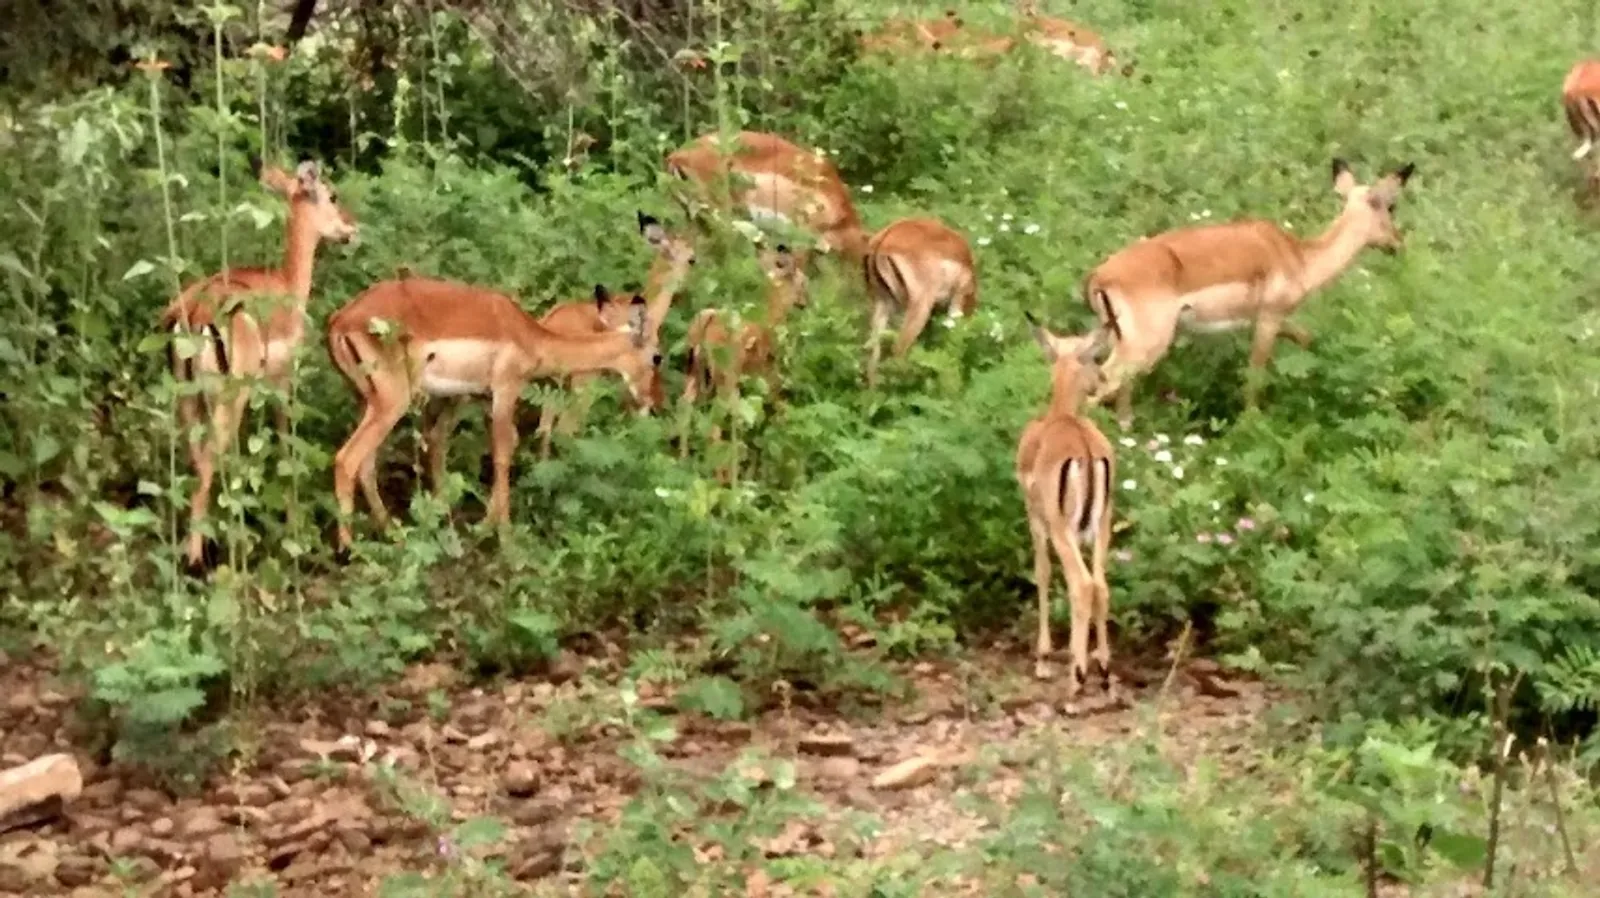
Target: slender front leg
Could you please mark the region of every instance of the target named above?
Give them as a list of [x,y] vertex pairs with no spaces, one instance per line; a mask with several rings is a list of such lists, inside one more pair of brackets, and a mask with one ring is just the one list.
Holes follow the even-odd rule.
[[[1091,584],[1093,592],[1092,606],[1095,647],[1093,658],[1101,670],[1104,685],[1109,689],[1111,677],[1111,650],[1108,631],[1109,601],[1109,587],[1107,579],[1106,561],[1109,550],[1112,526],[1112,503],[1108,497],[1095,533],[1091,559]],[[1108,467],[1105,489],[1109,490],[1113,488]]]
[[446,474],[447,444],[456,423],[461,400],[454,398],[435,398],[427,400],[423,410],[423,431],[430,486],[436,495],[443,495]]
[[1257,409],[1259,391],[1272,355],[1275,344],[1284,322],[1280,317],[1263,315],[1257,318],[1249,361],[1249,367],[1246,373],[1245,396],[1246,409]]
[[518,439],[515,417],[520,383],[495,387],[492,397],[491,410],[491,427],[493,482],[487,518],[492,522],[500,524],[509,524],[510,465]]

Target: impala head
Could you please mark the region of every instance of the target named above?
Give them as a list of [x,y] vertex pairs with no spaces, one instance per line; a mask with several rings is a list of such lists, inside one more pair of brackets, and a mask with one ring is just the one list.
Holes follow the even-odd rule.
[[641,414],[648,414],[662,403],[662,390],[659,380],[659,369],[662,358],[657,342],[649,332],[646,323],[646,302],[643,296],[636,294],[627,306],[629,312],[627,320],[621,329],[631,336],[631,348],[616,360],[614,367],[627,386],[631,400]]
[[1371,185],[1358,184],[1352,171],[1343,159],[1334,159],[1332,165],[1334,189],[1345,201],[1345,215],[1350,216],[1364,235],[1365,244],[1393,253],[1403,247],[1403,237],[1394,225],[1393,214],[1401,191],[1415,170],[1414,164],[1407,163],[1381,177]]
[[305,216],[321,239],[345,243],[354,242],[358,236],[358,227],[352,215],[338,204],[336,193],[332,186],[322,179],[318,165],[314,160],[301,161],[293,177],[276,166],[260,167],[258,177],[264,186],[283,195],[290,202],[291,216]]
[[1034,336],[1052,367],[1052,391],[1054,396],[1074,404],[1099,390],[1104,381],[1100,361],[1101,355],[1110,348],[1110,336],[1104,328],[1098,328],[1090,334],[1071,336],[1057,335],[1046,328],[1029,312],[1025,312]]
[[657,254],[659,260],[665,263],[678,273],[675,283],[671,285],[674,290],[686,274],[687,268],[696,264],[696,253],[692,242],[687,238],[670,234],[657,218],[636,210],[639,233]]
[[780,244],[772,249],[759,250],[759,261],[769,280],[775,287],[783,289],[791,304],[802,309],[808,304],[808,277],[805,270],[808,255],[803,251],[792,251],[786,244]]

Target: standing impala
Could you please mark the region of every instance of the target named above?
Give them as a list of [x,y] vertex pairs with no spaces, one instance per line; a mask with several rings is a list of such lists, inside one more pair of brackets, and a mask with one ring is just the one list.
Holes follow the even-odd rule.
[[[1104,347],[1105,330],[1098,330],[1090,336],[1064,337],[1052,334],[1027,313],[1034,335],[1052,366],[1051,402],[1044,414],[1030,421],[1021,432],[1016,458],[1016,475],[1024,497],[1034,556],[1034,578],[1039,596],[1035,675],[1043,680],[1053,676],[1047,657],[1052,651],[1050,619],[1051,548],[1064,571],[1071,610],[1069,647],[1072,669],[1067,695],[1075,697],[1088,675],[1089,631],[1092,623],[1097,643],[1093,657],[1108,682],[1111,656],[1108,633],[1109,589],[1106,578],[1106,558],[1112,531],[1112,488],[1115,472],[1115,452],[1101,431],[1084,413],[1085,398],[1098,384],[1100,373],[1097,360]],[[1086,566],[1082,552],[1085,542],[1092,545],[1090,561]]]
[[1137,242],[1112,255],[1086,277],[1084,298],[1117,342],[1105,366],[1105,383],[1089,399],[1095,405],[1115,394],[1120,427],[1131,428],[1131,388],[1134,379],[1147,372],[1167,353],[1179,329],[1215,332],[1253,326],[1253,340],[1245,391],[1246,406],[1255,408],[1260,379],[1281,336],[1307,348],[1312,336],[1302,327],[1287,320],[1308,295],[1337,278],[1369,246],[1396,253],[1404,244],[1392,217],[1401,190],[1415,170],[1409,162],[1369,186],[1358,184],[1345,161],[1332,161],[1333,188],[1344,201],[1343,211],[1321,235],[1304,240],[1265,220],[1249,220],[1177,229]]
[[[1569,126],[1581,143],[1572,155],[1574,160],[1580,160],[1589,155],[1600,138],[1600,60],[1583,60],[1574,65],[1563,83],[1562,100]],[[1600,168],[1591,178],[1600,179]]]
[[832,162],[821,153],[804,149],[775,134],[742,130],[725,146],[718,132],[708,133],[666,157],[665,164],[669,175],[687,182],[687,190],[680,193],[679,200],[694,218],[705,207],[722,208],[722,193],[754,220],[776,220],[816,234],[820,252],[837,252],[853,261],[860,261],[869,237],[853,204],[850,193]]
[[[645,329],[650,341],[657,342],[661,325],[696,260],[695,249],[689,240],[669,234],[658,220],[641,212],[636,212],[640,234],[657,255],[647,275],[644,295],[646,304]],[[612,330],[624,322],[631,311],[632,299],[613,297],[597,284],[593,301],[578,301],[559,304],[551,308],[538,321],[547,328],[563,335],[578,335]],[[548,403],[540,409],[539,433],[541,458],[549,458],[553,432],[559,420],[565,433],[575,429],[586,413],[587,400],[580,398],[577,406],[561,412]],[[596,374],[582,373],[563,378],[565,388],[579,397],[584,396],[583,388]],[[658,374],[653,376],[647,390],[652,408],[664,401]]]
[[[169,359],[174,376],[181,382],[202,384],[201,393],[186,391],[177,402],[197,482],[190,499],[190,521],[186,557],[192,567],[203,562],[204,537],[200,527],[207,513],[217,461],[234,439],[251,392],[250,380],[263,375],[280,388],[286,387],[294,355],[303,339],[316,249],[322,240],[350,242],[359,231],[351,215],[338,205],[333,188],[322,180],[316,162],[302,162],[293,177],[273,165],[258,169],[261,184],[289,200],[283,265],[278,268],[232,268],[187,286],[163,311],[160,324],[175,335]],[[279,430],[287,431],[287,414],[280,406],[275,413]],[[196,433],[196,427],[207,414],[211,420],[211,434]],[[242,381],[224,386],[216,376],[237,376]]]
[[[689,360],[688,374],[681,400],[687,404],[695,403],[702,389],[714,396],[726,397],[735,406],[739,397],[739,381],[743,375],[758,375],[767,379],[769,396],[776,397],[778,388],[775,355],[776,331],[793,307],[806,305],[807,277],[804,272],[805,258],[780,244],[771,252],[762,251],[760,258],[770,283],[765,321],[745,321],[736,325],[717,309],[706,309],[697,314],[688,332]],[[689,440],[686,432],[680,439],[680,457],[687,456]],[[712,440],[720,439],[720,426],[713,428]]]
[[905,314],[892,355],[902,357],[921,334],[937,305],[946,304],[950,321],[972,313],[977,299],[977,281],[971,248],[964,236],[933,217],[903,218],[883,228],[870,239],[864,261],[864,273],[873,301],[869,330],[867,373],[868,387],[876,387],[882,338],[892,311],[898,306]]
[[650,407],[648,388],[661,359],[646,328],[646,305],[639,299],[623,328],[593,334],[563,335],[546,328],[507,295],[456,282],[424,278],[408,278],[376,283],[339,310],[328,322],[327,341],[332,360],[363,399],[363,418],[334,457],[335,491],[340,513],[338,545],[342,551],[351,543],[348,519],[353,510],[355,482],[359,479],[371,512],[381,527],[389,518],[376,484],[375,465],[378,449],[408,409],[414,392],[426,396],[423,427],[431,482],[437,491],[443,482],[446,443],[462,398],[486,394],[490,399],[493,482],[487,517],[496,524],[509,522],[509,468],[518,437],[515,414],[522,388],[531,379],[610,370],[621,375],[638,405]]

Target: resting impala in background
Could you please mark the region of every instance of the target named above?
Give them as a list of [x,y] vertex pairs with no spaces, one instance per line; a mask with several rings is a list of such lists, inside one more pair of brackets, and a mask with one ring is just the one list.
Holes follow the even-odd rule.
[[719,132],[710,132],[665,157],[666,172],[687,183],[678,198],[694,219],[706,208],[726,210],[720,198],[724,195],[755,221],[775,220],[817,235],[819,252],[839,253],[851,261],[859,261],[869,239],[847,188],[833,163],[821,153],[804,149],[774,134],[741,130],[724,146]]
[[[1051,402],[1044,414],[1031,420],[1022,430],[1016,456],[1016,474],[1025,502],[1034,555],[1034,578],[1039,598],[1035,675],[1044,680],[1054,675],[1046,659],[1052,650],[1050,619],[1051,549],[1062,567],[1071,607],[1069,698],[1077,694],[1088,674],[1090,626],[1092,622],[1097,644],[1092,657],[1109,682],[1111,656],[1108,631],[1109,593],[1105,566],[1112,530],[1115,455],[1109,441],[1084,413],[1085,399],[1099,385],[1100,371],[1097,360],[1106,346],[1106,331],[1075,337],[1058,336],[1041,326],[1031,313],[1026,313],[1035,337],[1052,366]],[[1084,563],[1083,545],[1092,545],[1090,563]]]
[[893,351],[893,357],[903,357],[924,329],[937,305],[946,304],[951,321],[973,313],[977,298],[977,280],[972,251],[965,237],[933,217],[910,217],[893,222],[871,237],[863,264],[865,278],[873,300],[868,339],[867,386],[876,387],[882,339],[892,312],[898,307],[905,314]]
[[466,396],[489,396],[493,481],[487,516],[494,523],[509,522],[509,474],[511,458],[518,439],[515,413],[522,389],[531,379],[610,370],[622,375],[636,404],[650,408],[649,388],[661,359],[646,327],[646,309],[642,299],[632,306],[628,322],[618,330],[569,337],[546,328],[507,295],[456,282],[424,278],[407,278],[376,283],[339,310],[327,323],[327,345],[334,363],[362,398],[363,418],[334,458],[334,481],[340,516],[337,544],[342,551],[350,545],[349,517],[353,511],[355,483],[359,480],[373,516],[382,527],[389,519],[376,482],[376,457],[381,445],[409,408],[415,392],[426,397],[423,428],[431,483],[436,491],[443,484],[446,445],[459,405]]
[[[1022,22],[1026,39],[1057,57],[1075,62],[1096,74],[1106,74],[1117,66],[1115,54],[1110,51],[1099,34],[1077,23],[1063,19],[1039,14],[1036,0],[1020,0],[1017,5],[1017,12]],[[1130,63],[1121,73],[1126,76],[1133,75],[1133,67]]]
[[[1600,137],[1600,60],[1585,60],[1577,63],[1570,71],[1563,84],[1562,97],[1563,105],[1569,125],[1573,133],[1580,141],[1580,146],[1572,153],[1573,159],[1580,160],[1590,155]],[[1590,182],[1600,181],[1600,165],[1590,175]]]
[[[695,249],[689,240],[669,234],[658,220],[641,212],[636,212],[639,232],[657,255],[647,275],[643,296],[646,304],[645,327],[649,340],[657,342],[661,325],[696,260]],[[547,328],[563,335],[578,335],[612,330],[624,323],[631,312],[633,297],[614,297],[597,284],[593,301],[581,301],[558,304],[546,312],[538,321]],[[541,407],[538,429],[541,458],[549,458],[553,432],[559,423],[564,432],[573,432],[579,425],[588,411],[584,388],[597,374],[579,373],[561,379],[578,404],[563,411],[550,404]],[[664,398],[658,375],[654,375],[645,391],[651,401],[649,407],[660,407]],[[641,405],[640,413],[648,410]]]
[[[192,567],[203,563],[204,538],[200,527],[207,513],[218,457],[226,452],[235,437],[252,389],[249,381],[261,376],[286,390],[294,356],[304,336],[316,249],[322,240],[350,242],[359,231],[352,217],[338,205],[333,188],[322,180],[316,162],[302,162],[292,177],[276,166],[259,167],[259,182],[288,199],[284,260],[280,268],[232,268],[187,286],[163,311],[160,325],[174,334],[169,363],[179,382],[203,384],[201,393],[187,392],[178,399],[178,411],[197,481],[190,500],[190,523],[185,559]],[[287,412],[280,406],[274,411],[278,430],[287,432]],[[209,416],[211,433],[196,433],[196,425]],[[235,383],[219,383],[218,375],[241,378]]]
[[1105,383],[1089,400],[1096,405],[1115,394],[1119,425],[1130,428],[1132,380],[1152,369],[1170,348],[1178,330],[1217,331],[1254,327],[1245,394],[1247,407],[1255,407],[1260,378],[1280,336],[1308,348],[1312,336],[1288,318],[1311,293],[1339,277],[1368,246],[1396,253],[1404,244],[1392,218],[1400,192],[1415,170],[1409,162],[1369,186],[1358,184],[1346,162],[1336,159],[1332,165],[1334,191],[1345,200],[1342,212],[1321,235],[1307,239],[1290,234],[1269,220],[1249,220],[1177,229],[1134,243],[1112,255],[1089,274],[1083,285],[1084,298],[1116,341],[1105,367]]
[[[761,376],[767,379],[769,396],[776,397],[779,389],[775,356],[776,331],[792,308],[806,305],[807,278],[804,272],[805,257],[780,244],[773,250],[760,253],[761,263],[770,282],[765,320],[736,323],[720,310],[707,308],[696,315],[688,332],[689,366],[681,401],[692,405],[703,390],[736,404],[739,397],[739,381],[744,374]],[[688,454],[688,433],[680,436],[680,458]],[[713,428],[712,441],[721,440],[720,425]]]

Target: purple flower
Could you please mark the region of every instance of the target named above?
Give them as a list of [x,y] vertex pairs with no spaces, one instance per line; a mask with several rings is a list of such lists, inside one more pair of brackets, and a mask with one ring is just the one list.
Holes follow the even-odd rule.
[[1238,520],[1236,527],[1239,531],[1253,531],[1256,527],[1256,522],[1251,518],[1245,517]]
[[447,860],[453,860],[457,854],[457,847],[449,837],[445,835],[440,835],[437,840],[436,850],[439,856]]
[[1234,539],[1232,535],[1226,532],[1222,532],[1217,534],[1215,538],[1217,543],[1221,545],[1229,545],[1233,543]]

